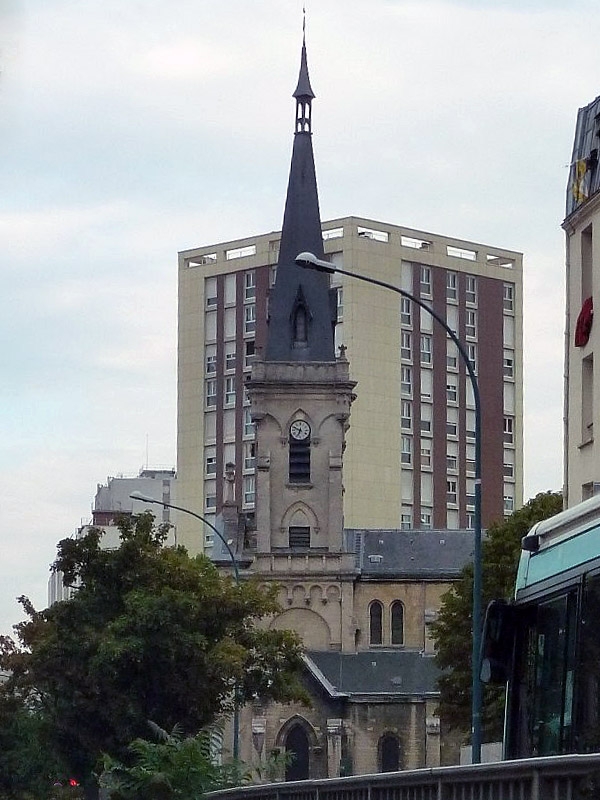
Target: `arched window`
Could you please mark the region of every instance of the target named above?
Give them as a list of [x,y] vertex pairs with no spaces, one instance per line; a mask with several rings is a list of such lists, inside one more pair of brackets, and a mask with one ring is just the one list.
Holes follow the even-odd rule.
[[369,640],[371,645],[381,645],[383,642],[383,627],[382,623],[383,613],[383,606],[378,600],[371,603],[369,610]]
[[387,733],[380,738],[378,745],[379,767],[380,772],[387,772],[398,771],[400,768],[400,747],[398,738],[395,734]]
[[403,604],[399,601],[393,601],[391,608],[391,643],[394,645],[400,645],[404,644],[404,621]]
[[290,759],[286,766],[285,779],[287,781],[305,780],[309,778],[309,741],[308,736],[302,725],[298,723],[292,726],[286,737],[285,744],[285,749],[286,755],[290,755]]

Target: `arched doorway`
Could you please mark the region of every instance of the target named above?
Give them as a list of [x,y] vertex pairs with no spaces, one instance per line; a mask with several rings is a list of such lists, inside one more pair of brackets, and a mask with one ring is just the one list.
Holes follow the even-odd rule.
[[285,740],[285,753],[290,756],[290,763],[286,765],[285,780],[290,781],[305,780],[309,778],[309,739],[307,734],[302,725],[297,723],[290,728]]
[[398,771],[400,768],[400,749],[398,737],[392,733],[387,733],[379,740],[379,764],[380,772],[387,772]]

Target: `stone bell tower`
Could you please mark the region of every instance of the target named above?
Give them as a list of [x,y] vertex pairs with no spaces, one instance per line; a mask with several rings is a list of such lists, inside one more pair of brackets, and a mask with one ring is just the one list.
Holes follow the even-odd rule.
[[[326,274],[304,270],[294,262],[301,251],[310,251],[322,259],[324,255],[312,142],[312,101],[314,97],[308,74],[306,48],[303,41],[299,81],[293,96],[296,101],[295,132],[275,285],[270,296],[267,343],[263,355],[255,362],[247,387],[257,431],[256,511],[257,542],[254,569],[262,576],[276,572],[278,581],[287,574],[307,572],[339,576],[352,570],[352,555],[343,552],[342,462],[354,385],[349,376],[349,364],[342,352],[337,358],[334,349],[335,297]],[[339,628],[329,646],[341,646],[342,635]]]

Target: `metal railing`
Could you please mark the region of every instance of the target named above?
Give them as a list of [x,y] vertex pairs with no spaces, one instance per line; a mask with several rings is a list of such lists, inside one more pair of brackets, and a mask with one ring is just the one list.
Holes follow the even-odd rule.
[[598,800],[600,796],[600,754],[544,757],[465,766],[444,767],[334,779],[311,780],[296,782],[254,785],[210,793],[206,796],[212,800]]

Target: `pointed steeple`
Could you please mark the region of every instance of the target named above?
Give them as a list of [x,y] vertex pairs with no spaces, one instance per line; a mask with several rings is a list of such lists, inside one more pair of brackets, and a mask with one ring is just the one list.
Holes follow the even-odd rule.
[[322,259],[324,255],[316,177],[312,145],[311,118],[311,103],[315,96],[310,85],[305,40],[303,36],[298,84],[293,96],[296,100],[296,124],[281,239],[276,281],[271,294],[269,308],[269,326],[265,359],[269,361],[335,361],[333,328],[336,316],[329,287],[329,278],[327,274],[302,269],[295,264],[295,258],[300,252],[309,251]]

